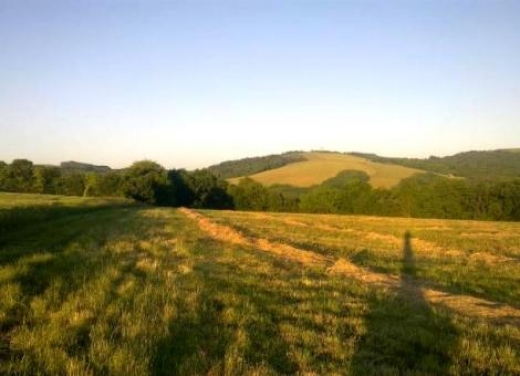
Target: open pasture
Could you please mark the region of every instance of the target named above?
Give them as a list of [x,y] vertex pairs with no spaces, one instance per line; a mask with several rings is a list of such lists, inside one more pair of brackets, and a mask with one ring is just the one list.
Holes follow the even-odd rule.
[[[0,243],[0,374],[35,374],[190,375],[351,374],[520,374],[520,323],[518,265],[519,225],[511,223],[469,222],[239,212],[160,209],[126,204],[101,206],[95,211],[73,212],[11,229]],[[467,309],[453,304],[465,299],[469,308],[482,303],[481,310]]]
[[[347,170],[355,170],[365,172],[369,177],[370,184],[375,188],[390,188],[396,185],[402,180],[418,173],[424,173],[423,170],[414,169],[397,165],[374,162],[358,156],[336,153],[328,153],[310,152],[312,153],[302,153],[306,161],[292,163],[282,167],[265,171],[252,175],[251,178],[267,186],[278,184],[295,186],[296,187],[309,187],[323,183],[326,180],[334,177],[341,172]],[[233,184],[237,184],[240,178],[232,178],[228,180]]]

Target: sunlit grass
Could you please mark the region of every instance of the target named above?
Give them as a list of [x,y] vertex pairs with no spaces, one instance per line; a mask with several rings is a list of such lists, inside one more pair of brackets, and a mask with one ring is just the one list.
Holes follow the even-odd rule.
[[[32,224],[12,232],[0,252],[0,374],[137,375],[185,375],[354,374],[514,374],[520,372],[520,329],[516,326],[491,322],[484,318],[469,318],[440,307],[430,307],[417,290],[413,300],[408,296],[409,290],[390,291],[343,276],[331,275],[321,266],[303,266],[257,250],[253,246],[232,244],[211,239],[193,221],[174,209],[154,209],[138,207],[111,208]],[[211,212],[222,221],[238,221],[252,232],[263,234],[250,213]],[[293,229],[273,220],[266,227],[282,227],[284,232]],[[315,242],[319,243],[321,232],[317,232]]]
[[[402,272],[402,258],[405,233],[409,232],[413,236],[411,241],[416,261],[416,272],[413,276],[424,284],[451,292],[469,294],[514,305],[520,305],[520,274],[518,249],[520,242],[520,224],[514,223],[438,220],[418,220],[356,216],[310,215],[302,214],[272,213],[250,213],[207,211],[206,214],[224,224],[230,225],[244,233],[278,242],[291,244],[301,248],[321,253],[335,258],[344,257],[357,264],[377,272],[390,273],[398,275]],[[484,244],[493,244],[488,248],[484,248],[480,243],[480,252],[473,247],[480,241]],[[472,236],[461,239],[458,234],[463,231]],[[501,233],[502,237],[492,238],[489,233]]]

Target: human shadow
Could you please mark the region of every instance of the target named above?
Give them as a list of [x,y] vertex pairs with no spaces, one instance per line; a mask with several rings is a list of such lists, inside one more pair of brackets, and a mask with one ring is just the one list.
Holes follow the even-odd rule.
[[404,234],[401,267],[401,283],[396,291],[373,291],[369,297],[369,310],[365,317],[365,333],[357,342],[351,366],[351,374],[356,375],[405,374],[430,374],[441,375],[448,374],[452,363],[451,354],[457,343],[458,335],[455,327],[448,312],[444,311],[435,311],[429,304],[417,280],[418,269],[417,262],[412,245],[412,235],[408,231]]

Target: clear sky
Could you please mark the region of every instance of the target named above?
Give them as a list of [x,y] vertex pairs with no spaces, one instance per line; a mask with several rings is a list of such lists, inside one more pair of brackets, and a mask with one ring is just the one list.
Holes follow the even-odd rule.
[[0,0],[0,159],[9,162],[14,158],[27,158],[37,163],[57,163],[69,159],[121,168],[143,158],[152,159],[171,169],[202,167],[230,159],[288,151],[318,149],[371,152],[386,156],[441,156],[467,150],[520,147],[520,1],[489,0],[485,1],[442,0],[292,1],[231,1],[33,0]]

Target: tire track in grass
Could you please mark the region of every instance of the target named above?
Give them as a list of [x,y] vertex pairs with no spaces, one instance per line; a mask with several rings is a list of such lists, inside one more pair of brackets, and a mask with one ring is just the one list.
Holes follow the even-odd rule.
[[[190,209],[182,208],[178,210],[197,223],[199,227],[211,237],[217,240],[229,243],[251,247],[274,255],[281,258],[307,266],[323,267],[331,274],[345,275],[370,285],[385,288],[396,291],[403,288],[403,280],[397,276],[388,274],[376,273],[356,265],[343,258],[336,259],[281,243],[274,243],[262,238],[249,238],[230,227],[216,223],[204,216]],[[490,319],[498,322],[520,324],[520,310],[507,305],[467,295],[461,295],[425,288],[420,288],[421,293],[428,302],[437,305],[441,305],[466,316]],[[409,285],[410,299],[414,299],[418,289],[417,283],[405,282]]]

